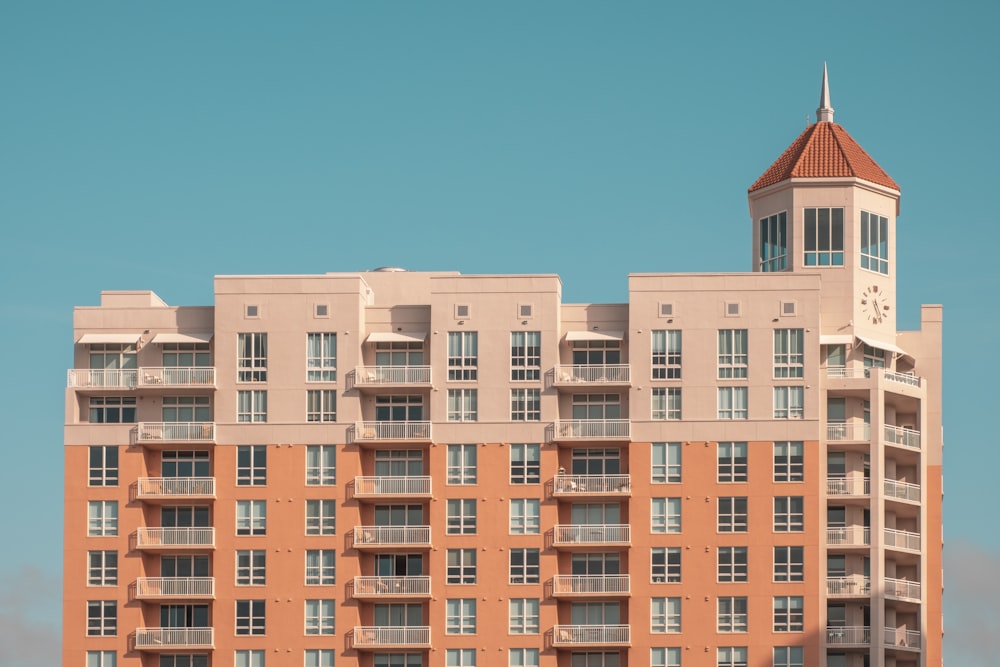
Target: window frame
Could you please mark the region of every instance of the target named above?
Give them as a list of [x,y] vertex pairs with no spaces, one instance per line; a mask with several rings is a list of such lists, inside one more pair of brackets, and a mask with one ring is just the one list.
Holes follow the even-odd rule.
[[788,270],[787,211],[782,211],[775,214],[759,219],[759,233],[758,266],[761,272],[776,272]]
[[447,421],[452,422],[474,422],[478,421],[478,390],[475,388],[449,388],[447,391]]
[[305,504],[305,536],[331,536],[336,535],[336,499],[306,499]]
[[681,420],[683,411],[682,391],[682,387],[653,387],[651,391],[651,419],[658,421],[668,421]]
[[238,445],[236,461],[236,486],[265,486],[267,482],[267,445]]
[[773,532],[788,533],[804,532],[804,513],[805,505],[803,496],[775,496],[773,504],[774,513]]
[[87,537],[113,537],[118,535],[119,527],[119,506],[117,500],[89,500],[88,505]]
[[[88,449],[88,487],[117,487],[119,483],[119,445],[90,445]],[[97,458],[95,462],[95,453]]]
[[[306,473],[305,482],[306,486],[331,486],[336,485],[336,445],[307,445],[306,452]],[[328,455],[332,461],[332,465],[327,459]]]
[[717,416],[719,420],[748,420],[748,387],[744,386],[726,386],[717,388],[718,400],[718,414]]
[[650,502],[650,534],[680,534],[682,530],[682,497],[651,497]]
[[448,336],[448,382],[469,382],[478,380],[478,331],[449,331]]
[[883,275],[889,275],[889,218],[862,209],[860,218],[859,267],[864,270]]
[[744,496],[720,496],[717,500],[717,533],[743,533],[748,532],[748,498]]
[[520,331],[511,333],[510,344],[510,380],[514,382],[531,381],[537,381],[541,379],[541,331]]
[[118,550],[89,550],[88,555],[88,570],[87,587],[95,587],[118,586]]
[[537,388],[522,387],[524,388],[510,388],[510,421],[515,422],[534,422],[541,421],[541,390]]
[[804,547],[800,545],[781,545],[772,547],[773,561],[772,580],[777,583],[792,582],[804,582]]
[[447,444],[446,474],[446,485],[473,485],[478,484],[478,446],[474,444]]
[[748,443],[741,441],[719,441],[717,445],[717,483],[748,483]]
[[773,596],[773,633],[797,633],[804,632],[804,596]]
[[252,390],[237,390],[237,423],[267,423],[267,390],[257,389]]
[[235,636],[260,636],[266,634],[266,601],[262,599],[236,599],[235,604],[235,613],[234,617],[235,627]]
[[87,600],[87,636],[117,636],[117,602],[113,600]]
[[791,379],[804,377],[804,328],[781,328],[773,330],[773,360],[772,378],[777,379]]
[[536,498],[511,498],[509,504],[509,535],[540,535],[540,500]]
[[473,498],[452,498],[447,500],[446,513],[446,535],[472,535],[477,534],[477,501]]
[[746,583],[748,579],[748,546],[718,546],[717,551],[717,583]]
[[306,346],[306,383],[329,383],[337,381],[337,334],[333,332],[308,332]]
[[242,332],[237,334],[236,357],[237,383],[267,382],[267,332]]
[[[804,207],[803,212],[803,266],[813,268],[840,267],[844,266],[845,244],[845,209],[841,207]],[[824,211],[826,216],[824,221]]]
[[445,635],[477,635],[477,611],[476,598],[447,598],[446,603],[446,616]]
[[[528,485],[541,483],[541,445],[537,443],[512,443],[510,457],[510,485]],[[518,451],[523,458],[516,460],[515,455]],[[534,458],[528,457],[534,453]]]
[[[331,586],[336,584],[336,549],[306,549],[305,554],[305,567],[304,586]],[[329,556],[329,562],[326,561]]]
[[336,601],[332,599],[323,599],[313,598],[304,600],[304,636],[330,636],[335,634]]
[[673,597],[650,597],[650,632],[658,634],[673,634],[682,632],[682,597],[677,596]]
[[306,389],[306,421],[309,423],[332,423],[337,421],[337,391],[334,389]]
[[235,525],[237,536],[259,536],[267,534],[266,530],[267,500],[249,499],[251,500],[237,500]]
[[[653,442],[651,446],[651,484],[663,484],[682,483],[682,442]],[[662,457],[657,453],[662,446]],[[662,458],[662,463],[657,461]],[[672,458],[677,461],[672,463]],[[672,456],[675,452],[676,456]]]
[[[536,635],[540,633],[540,598],[510,598],[508,608],[508,635]],[[516,605],[520,605],[520,609],[515,609]]]
[[235,586],[266,586],[266,549],[240,549],[235,551]]
[[748,346],[749,340],[748,329],[734,328],[718,330],[717,339],[718,347],[717,379],[729,380],[734,379],[748,379],[749,353]]
[[804,441],[773,441],[773,482],[778,483],[795,483],[804,481]]
[[446,585],[475,585],[477,581],[477,553],[475,549],[449,548],[446,552]]
[[[513,547],[509,551],[508,583],[512,585],[531,584],[540,584],[540,549],[529,547]],[[515,563],[515,555],[519,558],[520,562]]]
[[669,329],[667,330],[652,330],[651,335],[651,380],[677,380],[682,379],[682,354],[683,342],[682,329]]
[[748,626],[749,607],[747,596],[718,596],[717,601],[717,633],[748,633]]
[[681,547],[651,547],[651,583],[682,583],[682,552]]

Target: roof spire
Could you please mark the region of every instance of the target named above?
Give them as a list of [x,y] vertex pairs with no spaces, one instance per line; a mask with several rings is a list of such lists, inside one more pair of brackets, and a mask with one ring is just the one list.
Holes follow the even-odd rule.
[[833,122],[834,109],[830,105],[830,101],[828,81],[827,68],[826,62],[824,62],[823,74],[819,107],[816,111],[817,122]]

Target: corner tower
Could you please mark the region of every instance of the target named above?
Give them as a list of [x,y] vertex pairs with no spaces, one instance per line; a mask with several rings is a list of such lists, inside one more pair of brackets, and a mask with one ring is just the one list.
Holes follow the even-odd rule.
[[822,275],[823,335],[856,335],[862,339],[881,342],[892,350],[896,332],[895,271],[896,219],[899,211],[900,187],[834,119],[825,63],[817,118],[748,189],[750,214],[753,220],[753,270],[761,272],[786,271],[811,271]]

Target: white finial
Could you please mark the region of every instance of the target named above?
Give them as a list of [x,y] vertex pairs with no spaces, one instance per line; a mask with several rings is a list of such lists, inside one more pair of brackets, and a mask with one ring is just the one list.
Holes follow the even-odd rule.
[[816,111],[817,118],[817,122],[833,122],[834,109],[830,105],[830,101],[828,81],[827,68],[826,62],[824,62],[823,74],[819,107]]

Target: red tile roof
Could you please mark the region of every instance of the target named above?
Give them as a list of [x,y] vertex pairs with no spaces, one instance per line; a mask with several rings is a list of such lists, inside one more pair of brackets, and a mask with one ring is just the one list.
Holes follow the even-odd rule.
[[791,178],[814,178],[853,177],[865,180],[899,191],[899,186],[840,125],[832,122],[818,122],[809,126],[750,188],[749,193]]

